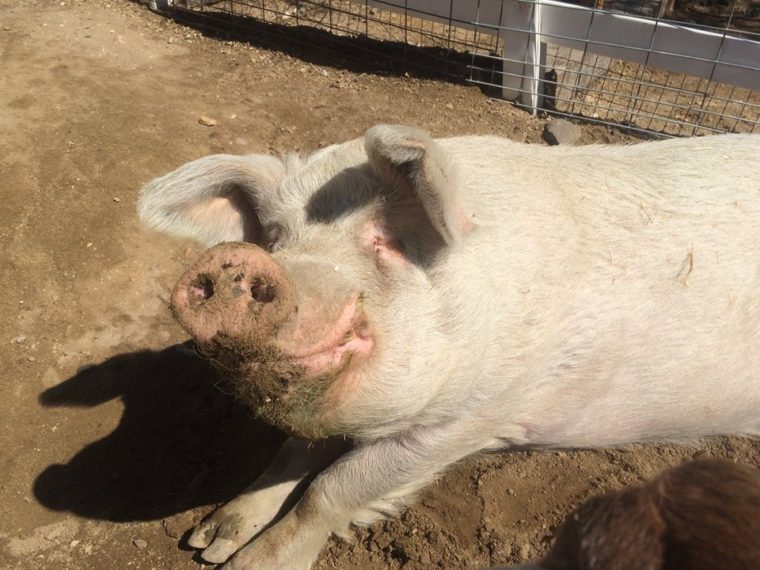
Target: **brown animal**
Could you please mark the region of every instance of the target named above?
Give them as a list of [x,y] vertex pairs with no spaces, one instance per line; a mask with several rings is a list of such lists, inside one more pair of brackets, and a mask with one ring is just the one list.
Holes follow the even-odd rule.
[[568,517],[559,531],[553,547],[544,558],[532,564],[519,566],[524,570],[760,570],[760,470],[719,460],[697,460],[666,471],[648,484],[591,498]]

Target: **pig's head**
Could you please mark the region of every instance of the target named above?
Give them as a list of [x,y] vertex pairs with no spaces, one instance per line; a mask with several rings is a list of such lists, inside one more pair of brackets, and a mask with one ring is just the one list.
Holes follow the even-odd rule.
[[[426,133],[409,127],[379,126],[369,130],[363,138],[321,150],[306,158],[217,155],[197,160],[149,183],[142,191],[139,206],[140,218],[150,227],[201,241],[212,247],[179,279],[170,301],[174,315],[195,340],[200,352],[213,361],[230,379],[235,391],[263,418],[292,433],[308,437],[342,434],[356,435],[360,425],[410,421],[436,393],[436,386],[393,385],[396,377],[415,373],[415,367],[432,367],[441,356],[434,350],[428,358],[409,358],[416,346],[434,341],[435,332],[421,326],[436,309],[435,271],[442,258],[452,253],[474,226],[460,206],[454,172],[444,152]],[[405,406],[389,405],[387,400],[400,397],[410,401]]]

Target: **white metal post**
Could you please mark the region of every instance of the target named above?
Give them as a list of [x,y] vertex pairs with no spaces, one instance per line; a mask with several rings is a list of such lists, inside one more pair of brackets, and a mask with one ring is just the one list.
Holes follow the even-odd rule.
[[540,52],[536,45],[537,41],[536,34],[538,30],[535,16],[540,13],[540,7],[537,0],[528,2],[517,0],[504,0],[501,23],[501,32],[503,39],[502,95],[505,99],[514,100],[519,100],[522,104],[530,106],[535,110],[539,104],[537,100],[538,94],[537,68],[540,61]]

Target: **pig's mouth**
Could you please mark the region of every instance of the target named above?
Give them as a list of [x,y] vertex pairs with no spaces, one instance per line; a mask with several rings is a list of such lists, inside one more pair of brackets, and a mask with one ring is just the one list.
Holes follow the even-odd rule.
[[328,374],[338,376],[355,357],[369,357],[375,343],[367,320],[362,310],[358,310],[352,315],[341,315],[329,335],[321,339],[306,349],[290,350],[286,344],[274,343],[264,344],[262,348],[253,348],[247,343],[236,342],[225,335],[216,335],[207,342],[197,341],[202,355],[210,359],[224,372],[240,374],[247,372],[252,379],[267,369],[280,375],[283,380],[290,381],[297,377],[304,380]]
[[321,420],[326,394],[331,387],[363,363],[372,353],[374,338],[359,299],[347,304],[330,327],[329,333],[305,349],[292,350],[286,341],[279,339],[262,343],[239,342],[219,333],[207,342],[198,343],[199,352],[213,363],[226,377],[230,389],[263,419],[294,435],[317,438],[333,434],[334,430]]
[[287,359],[297,366],[302,367],[307,376],[315,376],[327,373],[339,374],[350,362],[355,357],[368,357],[374,345],[374,340],[366,317],[361,307],[361,297],[345,306],[328,334],[306,349],[291,351],[284,347]]
[[[290,312],[290,316],[275,328],[261,327],[255,319],[251,323],[239,318],[240,314],[253,313],[255,317],[261,303],[269,303],[276,299],[273,293],[263,302],[253,295],[257,302],[230,310],[227,306],[222,306],[224,313],[234,315],[234,320],[226,317],[224,325],[211,334],[206,323],[187,327],[196,340],[201,353],[227,372],[238,371],[258,372],[267,367],[282,374],[286,380],[294,376],[307,377],[339,373],[355,356],[366,357],[372,352],[374,340],[363,306],[363,295],[354,293],[330,315],[331,311],[299,311],[295,304]],[[180,307],[190,304],[207,304],[214,295],[199,293],[189,299],[181,297],[174,304]],[[190,288],[191,292],[202,289],[195,281]],[[301,305],[308,307],[314,302],[306,297]],[[218,308],[208,307],[207,312],[223,312]]]

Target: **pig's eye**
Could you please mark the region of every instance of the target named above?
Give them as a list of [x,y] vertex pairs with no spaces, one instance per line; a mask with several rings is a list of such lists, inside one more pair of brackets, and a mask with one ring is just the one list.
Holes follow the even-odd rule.
[[276,251],[281,248],[286,233],[283,227],[278,224],[273,224],[266,228],[264,238],[264,243],[263,245],[265,249],[271,252]]
[[380,224],[370,224],[362,235],[362,240],[374,253],[378,263],[383,266],[403,266],[406,262],[404,247],[399,239]]

